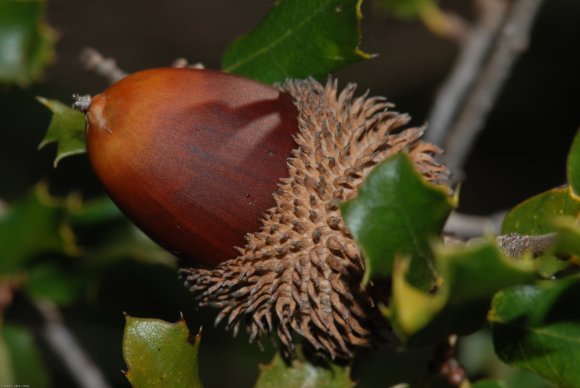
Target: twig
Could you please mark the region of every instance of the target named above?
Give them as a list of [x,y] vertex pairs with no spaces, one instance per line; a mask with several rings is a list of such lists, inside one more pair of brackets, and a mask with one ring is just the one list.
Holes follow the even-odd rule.
[[55,304],[49,301],[36,302],[36,306],[45,320],[43,332],[45,338],[52,351],[60,358],[80,387],[85,388],[106,388],[110,387],[101,372],[93,363],[69,330],[62,322],[62,317],[58,308]]
[[504,19],[507,8],[507,2],[502,0],[479,0],[480,15],[477,23],[470,31],[464,42],[453,69],[437,94],[435,101],[428,118],[428,129],[426,133],[426,140],[440,146],[444,145],[447,132],[455,119],[464,99],[477,77]]
[[532,24],[543,0],[517,0],[512,6],[504,23],[497,43],[494,47],[489,60],[483,69],[466,100],[466,102],[453,127],[447,136],[443,147],[446,151],[445,160],[451,170],[460,174],[461,168],[499,93],[502,85],[507,78],[517,58],[527,47]]
[[458,387],[467,380],[466,372],[455,357],[457,339],[457,335],[450,335],[448,338],[436,347],[429,363],[429,371],[434,376],[440,376],[446,379],[450,386]]
[[463,238],[468,238],[482,236],[487,234],[498,235],[500,232],[502,222],[507,212],[503,211],[486,216],[482,216],[468,215],[460,213],[452,212],[447,221],[444,229],[444,233],[449,234],[456,235]]
[[80,60],[86,70],[94,73],[107,79],[110,84],[114,83],[123,78],[127,75],[127,73],[118,68],[114,59],[110,58],[105,58],[95,49],[88,47],[81,51]]
[[555,242],[556,236],[555,232],[543,235],[527,235],[509,234],[496,237],[496,242],[501,249],[508,255],[512,257],[517,257],[528,251],[535,257],[539,256],[546,252],[551,245]]
[[[498,247],[507,255],[513,257],[518,257],[527,252],[532,253],[533,257],[537,257],[547,252],[552,245],[556,241],[557,235],[554,233],[550,233],[542,235],[521,235],[512,233],[510,234],[496,236],[495,241]],[[444,244],[452,246],[457,245],[471,245],[479,243],[485,240],[485,238],[479,237],[469,239],[466,241],[460,238],[448,235],[444,235]]]

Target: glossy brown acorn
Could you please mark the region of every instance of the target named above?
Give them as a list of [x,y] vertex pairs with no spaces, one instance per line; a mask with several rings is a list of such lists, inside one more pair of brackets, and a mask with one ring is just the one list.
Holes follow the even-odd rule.
[[90,160],[97,175],[116,204],[150,237],[169,250],[186,259],[189,265],[211,267],[236,256],[235,246],[244,246],[244,234],[257,230],[264,212],[275,205],[272,195],[280,178],[287,175],[287,159],[295,145],[292,135],[298,131],[298,112],[290,96],[276,89],[251,80],[212,70],[161,68],[139,72],[128,76],[93,98],[87,112],[87,144]]

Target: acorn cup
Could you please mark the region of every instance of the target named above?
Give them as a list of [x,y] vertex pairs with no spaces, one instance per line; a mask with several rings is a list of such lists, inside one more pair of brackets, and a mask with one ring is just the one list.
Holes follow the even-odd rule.
[[440,149],[420,140],[424,128],[403,128],[410,117],[389,110],[390,104],[380,97],[354,97],[356,86],[351,83],[339,94],[335,80],[323,85],[312,79],[287,82],[276,88],[233,75],[211,70],[161,68],[139,72],[126,77],[80,106],[86,111],[88,153],[94,170],[113,200],[130,219],[155,241],[180,257],[181,275],[201,306],[212,306],[221,309],[215,322],[226,321],[226,327],[236,333],[241,326],[247,326],[251,341],[276,332],[285,355],[294,354],[293,332],[300,335],[314,348],[332,358],[349,359],[357,346],[368,346],[374,343],[383,324],[371,296],[360,286],[365,265],[362,255],[341,217],[339,203],[353,198],[373,166],[395,153],[406,152],[426,179],[438,182],[446,179],[447,169],[433,159]]

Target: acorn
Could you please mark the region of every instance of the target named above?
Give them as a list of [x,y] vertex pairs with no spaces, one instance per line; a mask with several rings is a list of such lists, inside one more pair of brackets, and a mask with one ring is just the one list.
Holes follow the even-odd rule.
[[236,334],[241,326],[247,327],[251,341],[276,333],[285,354],[290,355],[294,352],[293,332],[302,337],[314,348],[333,358],[349,359],[356,347],[372,345],[378,337],[378,328],[383,324],[372,299],[360,285],[364,271],[364,259],[340,215],[339,204],[352,198],[374,165],[397,152],[407,152],[420,172],[430,181],[441,182],[447,178],[447,169],[434,159],[440,149],[419,139],[425,128],[404,128],[410,117],[390,110],[392,105],[380,97],[354,97],[356,86],[352,83],[339,93],[336,81],[329,79],[324,86],[314,79],[289,80],[280,86],[273,87],[233,75],[212,70],[160,68],[129,75],[90,100],[77,102],[87,116],[87,148],[93,168],[109,194],[123,212],[152,239],[182,258],[180,273],[200,305],[220,308],[215,324],[223,321]]

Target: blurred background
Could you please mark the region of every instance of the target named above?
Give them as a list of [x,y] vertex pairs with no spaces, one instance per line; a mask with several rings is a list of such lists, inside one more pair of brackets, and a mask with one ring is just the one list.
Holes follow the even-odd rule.
[[[52,146],[37,150],[50,121],[51,113],[34,99],[37,95],[70,103],[72,93],[96,94],[107,86],[107,81],[83,71],[78,59],[80,49],[90,46],[115,59],[120,67],[128,72],[171,64],[177,57],[185,57],[191,62],[202,62],[207,68],[219,68],[223,50],[235,37],[252,29],[272,6],[273,0],[153,1],[118,1],[48,0],[48,21],[59,33],[56,62],[47,68],[41,81],[24,88],[13,86],[0,86],[0,198],[8,204],[25,195],[37,182],[46,181],[52,195],[61,196],[77,191],[85,199],[103,195],[102,188],[92,173],[86,155],[65,158],[55,170],[52,165],[56,147]],[[529,196],[564,183],[566,152],[580,123],[580,2],[576,0],[546,0],[534,27],[529,49],[518,61],[467,161],[461,192],[459,211],[470,214],[488,214],[509,208]],[[166,265],[119,259],[105,268],[83,297],[63,308],[64,320],[113,386],[129,387],[121,371],[125,367],[121,351],[125,312],[131,315],[177,321],[183,312],[192,332],[203,326],[203,335],[199,357],[201,378],[207,387],[249,387],[256,381],[258,362],[267,363],[274,352],[269,344],[263,353],[254,345],[248,345],[244,334],[234,339],[220,327],[213,328],[214,310],[194,310],[194,300],[179,283],[174,269]],[[363,6],[361,49],[378,54],[376,58],[353,65],[336,73],[341,85],[351,82],[358,83],[360,92],[370,89],[372,95],[384,95],[397,106],[397,110],[410,113],[416,126],[424,123],[438,88],[448,74],[456,58],[457,45],[433,34],[420,21],[395,18],[367,1]],[[430,350],[394,354],[394,350],[383,349],[378,352],[368,352],[354,365],[354,377],[364,387],[381,387],[405,381],[418,381],[417,365],[424,365]],[[18,294],[5,312],[6,319],[40,329],[39,315],[25,297]],[[68,372],[40,341],[42,354],[53,387],[76,386]],[[467,21],[475,18],[472,3],[464,0],[439,2],[443,9],[462,15]],[[384,368],[389,365],[389,378],[385,380]]]

